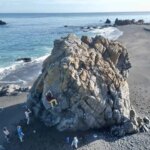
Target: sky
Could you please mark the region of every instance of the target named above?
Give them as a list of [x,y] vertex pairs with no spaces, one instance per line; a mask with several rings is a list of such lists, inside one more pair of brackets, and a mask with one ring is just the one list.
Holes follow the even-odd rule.
[[150,11],[150,0],[0,0],[0,13],[42,13],[40,12],[47,13],[58,13],[77,12],[119,12],[138,11]]

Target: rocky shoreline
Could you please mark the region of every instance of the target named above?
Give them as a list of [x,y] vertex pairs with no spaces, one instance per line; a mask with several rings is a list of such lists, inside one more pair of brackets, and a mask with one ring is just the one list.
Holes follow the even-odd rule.
[[[119,29],[123,31],[124,35],[118,40],[122,42],[127,46],[130,57],[130,59],[132,63],[132,68],[130,72],[129,80],[131,103],[136,109],[138,115],[141,114],[143,119],[146,116],[150,117],[149,100],[149,90],[150,92],[149,86],[150,82],[149,75],[149,68],[148,70],[149,58],[146,57],[150,55],[148,50],[149,44],[148,40],[149,38],[149,32],[144,32],[143,27],[145,27],[145,26],[141,25],[128,25],[126,26],[120,26]],[[84,145],[81,139],[81,144],[79,148],[79,150],[91,149],[114,150],[127,150],[131,149],[134,150],[141,149],[145,149],[149,150],[150,140],[149,141],[150,136],[149,132],[143,133],[139,133],[121,138],[112,137],[111,135],[106,136],[106,133],[100,133],[97,130],[96,135],[97,133],[97,139],[93,138],[93,134],[88,134],[89,139],[93,139],[91,140],[87,140]],[[32,137],[33,142],[31,144],[28,134],[26,138],[25,144],[19,144],[15,138],[12,144],[16,145],[13,150],[19,150],[21,149],[26,150],[30,150],[36,147],[39,142],[42,148],[43,148],[41,144],[41,140],[45,141],[50,144],[45,147],[45,150],[52,149],[65,149],[63,150],[69,149],[68,145],[64,144],[65,142],[64,143],[65,136],[60,140],[59,136],[54,137],[52,136],[49,137],[50,141],[49,141],[47,136],[44,140],[44,137],[40,138],[41,135],[37,136],[36,134],[33,139]],[[11,112],[8,110],[3,113],[4,114],[0,113],[0,119],[2,120],[8,124],[8,120],[11,116]],[[12,97],[11,100],[9,96],[7,97],[0,97],[0,99],[1,105],[7,101],[12,102],[18,98],[18,96]],[[8,150],[12,150],[12,146],[7,144],[6,147],[6,150],[9,146]],[[58,146],[58,139],[61,144],[60,145],[62,146]],[[19,99],[23,99],[21,95]],[[4,116],[5,113],[9,115]],[[48,132],[53,135],[51,131]],[[28,146],[26,147],[26,143],[28,143]],[[2,135],[0,139],[3,139]],[[15,116],[17,117],[18,112]],[[32,132],[34,130],[29,130]],[[42,149],[41,149],[38,147],[40,150],[44,150]],[[53,133],[56,135],[56,132]],[[148,28],[150,26],[146,26]],[[13,111],[16,111],[16,107],[15,110]],[[76,135],[78,135],[77,132]],[[5,98],[4,100],[2,99]],[[19,107],[18,105],[17,108]],[[22,105],[21,108],[22,110]],[[85,137],[88,139],[86,136]]]
[[24,92],[29,92],[30,88],[31,87],[17,85],[15,84],[8,84],[4,85],[1,85],[0,88],[0,97],[7,96],[16,96]]

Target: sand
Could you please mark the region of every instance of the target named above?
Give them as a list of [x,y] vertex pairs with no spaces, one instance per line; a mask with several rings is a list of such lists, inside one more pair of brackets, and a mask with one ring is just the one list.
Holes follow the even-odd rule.
[[[121,42],[127,47],[132,65],[129,76],[128,82],[129,82],[131,102],[137,112],[141,116],[148,116],[150,119],[150,60],[149,55],[150,57],[150,32],[143,29],[145,27],[149,28],[150,26],[140,25],[129,25],[125,26],[117,27],[124,32],[123,36],[118,39]],[[78,146],[80,146],[79,150],[139,150],[143,150],[145,149],[150,150],[150,133],[140,133],[124,137],[119,139],[111,136],[109,133],[93,131],[91,132],[84,133],[86,139],[83,143],[82,139]],[[47,149],[56,150],[67,150],[72,148],[64,142],[66,137],[65,133],[58,133],[53,130],[47,134],[47,131],[42,131],[42,133],[37,133],[37,135],[30,135],[32,136],[25,139],[25,143],[18,145],[19,142],[15,142],[15,137],[10,144],[6,146],[8,150],[29,150],[33,149],[40,150],[49,150]],[[10,128],[11,131],[15,129],[14,124],[18,123],[20,119],[24,119],[24,110],[23,106],[26,99],[26,94],[14,97],[6,97],[0,98],[0,107],[5,107],[4,111],[0,113],[0,142],[1,144],[4,140],[1,130],[3,126],[6,125]],[[24,126],[24,130],[29,130],[30,132],[33,130],[32,125],[28,128]],[[94,140],[93,135],[95,132],[99,137]],[[41,148],[43,143],[45,142],[50,143]],[[18,143],[17,146],[12,147],[12,145]],[[39,143],[39,147],[35,146]],[[42,134],[44,137],[41,138]]]

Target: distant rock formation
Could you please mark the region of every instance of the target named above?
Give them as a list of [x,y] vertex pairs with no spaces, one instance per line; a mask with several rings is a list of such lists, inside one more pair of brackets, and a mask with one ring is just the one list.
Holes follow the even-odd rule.
[[31,58],[19,58],[17,59],[16,60],[16,61],[20,61],[27,62],[31,62]]
[[105,24],[111,24],[111,20],[107,19],[105,22]]
[[0,25],[6,25],[6,22],[5,22],[1,20],[0,21]]
[[143,19],[141,19],[137,21],[134,20],[136,19],[128,20],[130,19],[120,20],[117,18],[115,21],[114,25],[117,26],[127,25],[134,24],[140,25],[145,24]]
[[54,47],[50,56],[44,61],[42,73],[35,82],[29,93],[27,103],[32,110],[35,116],[41,119],[46,125],[51,127],[54,126],[60,131],[69,130],[86,130],[94,128],[112,127],[112,133],[118,136],[122,136],[129,133],[133,133],[137,132],[141,122],[137,120],[137,117],[135,112],[130,104],[129,91],[127,80],[128,75],[131,65],[129,61],[127,49],[119,43],[114,41],[110,41],[100,36],[96,36],[95,38],[89,38],[85,35],[80,39],[72,34],[66,37],[54,41]]

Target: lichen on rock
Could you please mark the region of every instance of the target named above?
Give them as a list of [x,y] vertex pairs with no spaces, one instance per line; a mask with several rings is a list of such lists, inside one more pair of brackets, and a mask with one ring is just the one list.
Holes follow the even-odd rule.
[[[70,130],[86,130],[94,128],[113,127],[112,132],[116,132],[114,129],[115,125],[119,135],[123,135],[127,133],[133,133],[137,131],[139,125],[136,119],[137,117],[130,103],[129,93],[129,89],[127,81],[128,74],[131,67],[129,60],[127,49],[118,42],[114,41],[109,41],[101,36],[97,36],[93,38],[89,38],[84,35],[80,40],[75,34],[71,34],[66,37],[54,41],[54,47],[51,54],[44,62],[42,72],[32,87],[28,96],[28,105],[33,111],[36,117],[40,118],[47,126],[55,126],[59,131]],[[47,100],[46,96],[49,91],[52,93],[50,94],[57,103],[53,105]]]

